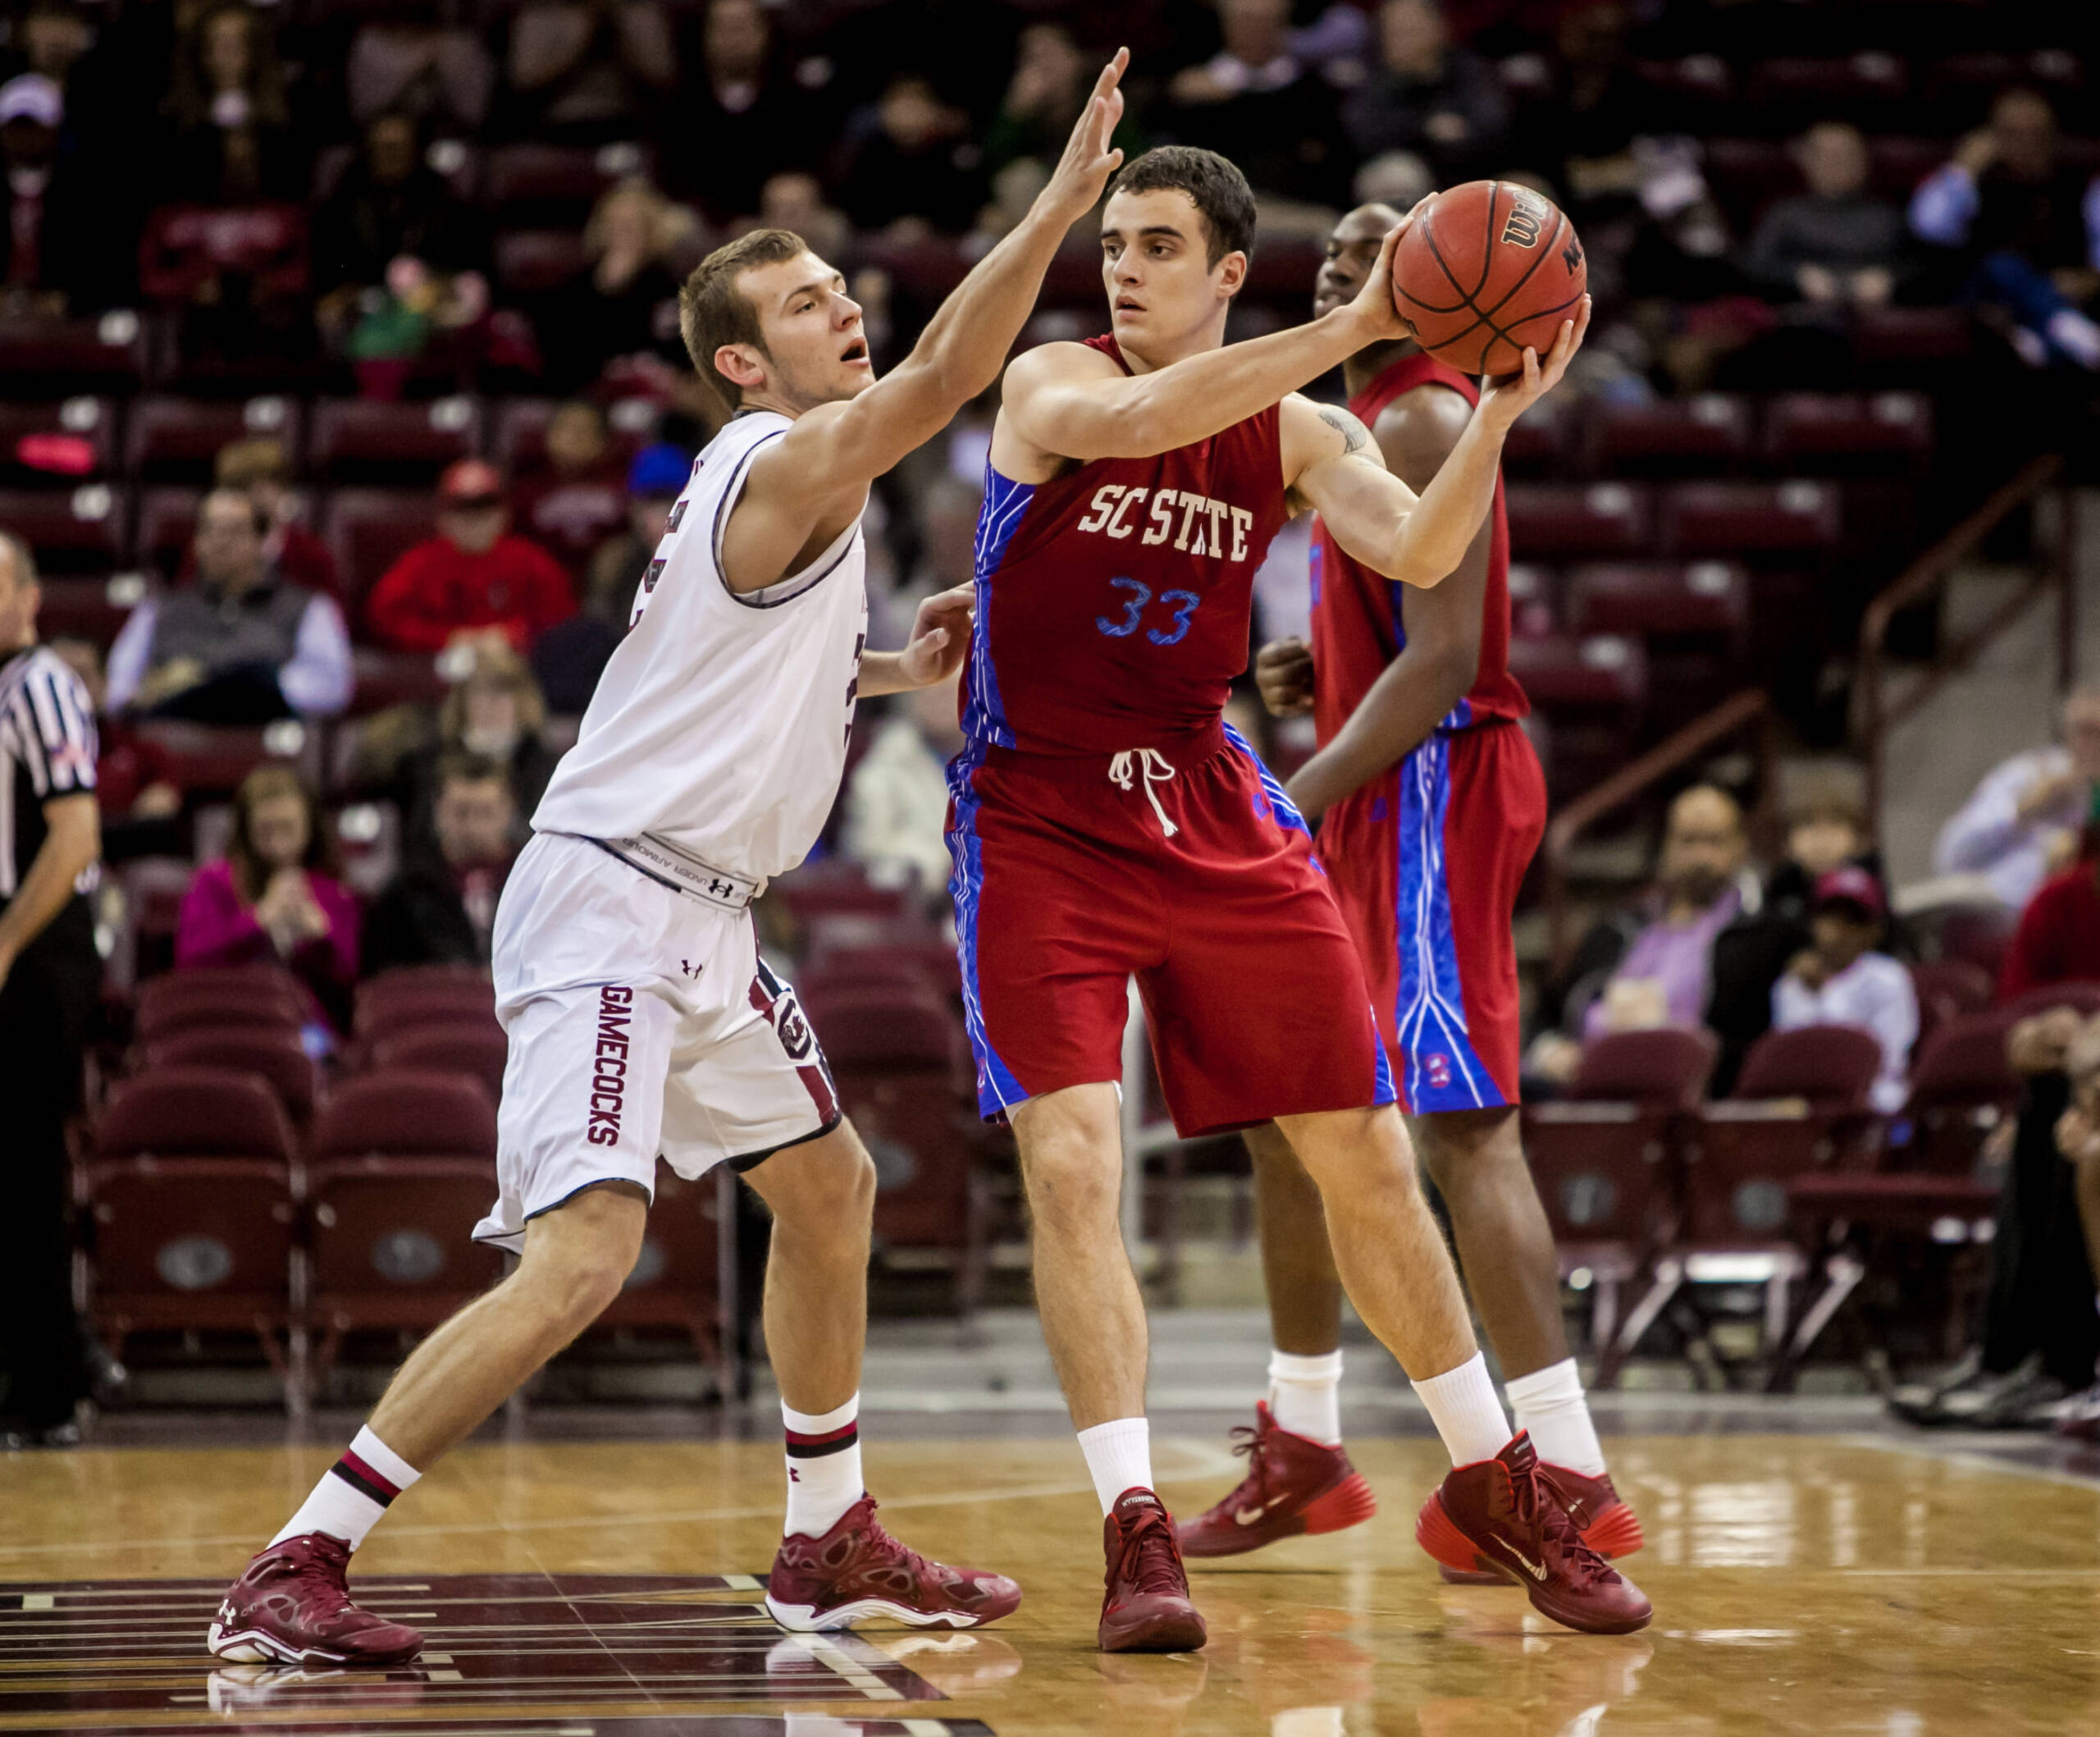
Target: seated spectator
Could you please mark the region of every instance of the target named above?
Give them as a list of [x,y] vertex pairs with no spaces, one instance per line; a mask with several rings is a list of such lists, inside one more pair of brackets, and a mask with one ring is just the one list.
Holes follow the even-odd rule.
[[[323,541],[299,522],[292,484],[293,468],[282,441],[266,437],[235,441],[221,450],[214,462],[215,486],[247,495],[269,527],[263,540],[263,558],[272,575],[315,592],[340,598],[340,584],[334,555]],[[182,583],[194,576],[191,563],[185,563]]]
[[600,198],[584,231],[585,247],[592,262],[589,270],[541,302],[536,323],[546,380],[553,390],[573,393],[590,386],[616,363],[628,363],[646,384],[669,384],[670,377],[689,369],[679,334],[678,303],[682,270],[696,254],[700,236],[692,213],[673,203],[642,178],[618,183]]
[[499,897],[518,847],[518,807],[501,766],[493,760],[452,751],[437,762],[431,835],[410,848],[402,870],[375,899],[363,925],[362,953],[364,974],[369,976],[394,967],[432,963],[489,964],[491,934]]
[[703,79],[688,81],[680,92],[678,121],[667,145],[666,185],[699,205],[711,222],[725,226],[760,213],[763,184],[775,172],[808,172],[821,164],[832,143],[833,126],[824,108],[797,86],[781,55],[767,7],[756,0],[707,0],[701,23],[697,58],[705,68]]
[[947,764],[964,744],[958,720],[957,681],[952,679],[899,697],[847,783],[842,854],[867,868],[876,884],[894,885],[914,880],[923,891],[937,891],[946,884],[951,865],[944,839],[947,802]]
[[1181,71],[1170,83],[1163,127],[1178,141],[1215,150],[1239,166],[1256,193],[1317,203],[1335,203],[1346,192],[1349,153],[1337,118],[1335,93],[1291,53],[1288,42],[1289,0],[1218,0],[1222,47],[1211,59]]
[[660,442],[643,448],[634,458],[627,474],[627,524],[623,533],[601,545],[591,560],[581,612],[621,633],[628,627],[645,571],[667,532],[670,512],[692,473],[692,460],[680,447]]
[[635,139],[651,132],[667,96],[678,83],[678,62],[669,14],[653,0],[531,0],[512,18],[506,72],[513,127],[519,136],[576,145]]
[[2088,315],[2100,281],[2100,181],[2063,158],[2055,114],[2045,98],[2030,90],[2015,89],[1997,99],[1988,126],[1963,139],[1952,160],[1921,181],[1911,202],[1910,222],[1917,236],[1940,254],[1952,277],[1966,277],[1966,294],[2011,319],[2012,346],[2033,367],[2066,363],[2100,370],[2100,325]]
[[1875,306],[1888,302],[1905,273],[1907,239],[1902,214],[1892,205],[1867,193],[1869,159],[1865,139],[1850,123],[1830,121],[1813,127],[1796,143],[1794,153],[1808,186],[1806,194],[1775,201],[1760,222],[1745,257],[1745,270],[1769,299],[1832,306]]
[[484,274],[490,263],[487,235],[480,216],[426,160],[417,121],[404,113],[389,112],[375,116],[363,128],[360,153],[315,215],[313,240],[313,286],[321,297],[317,315],[325,332],[346,332],[363,295],[386,284],[395,261],[413,261],[426,275]]
[[991,122],[984,143],[985,168],[993,176],[1016,160],[1033,158],[1048,167],[1055,166],[1080,112],[1089,98],[1098,69],[1089,62],[1064,24],[1043,21],[1027,25],[1019,34],[1013,73],[998,112]]
[[595,404],[578,399],[559,406],[544,432],[547,468],[519,480],[513,490],[514,513],[524,533],[561,560],[574,580],[581,581],[598,548],[622,528],[627,519],[625,469],[614,450],[605,414]]
[[1865,868],[1848,865],[1828,871],[1816,881],[1810,916],[1811,944],[1794,958],[1772,990],[1772,1027],[1781,1031],[1822,1025],[1855,1026],[1874,1035],[1882,1049],[1883,1063],[1869,1094],[1872,1106],[1884,1115],[1897,1113],[1906,1099],[1909,1056],[1920,1030],[1915,986],[1908,969],[1877,948],[1886,926],[1886,905],[1878,880]]
[[422,128],[447,136],[477,135],[486,116],[495,81],[495,66],[475,34],[463,28],[445,28],[428,21],[381,17],[361,25],[352,43],[344,77],[351,118],[361,126],[386,112],[412,117]]
[[135,607],[111,649],[107,702],[112,711],[221,724],[252,724],[292,715],[307,717],[334,715],[347,706],[354,685],[351,649],[343,615],[334,600],[276,576],[265,559],[267,520],[248,495],[223,487],[207,494],[199,506],[193,548],[196,584],[148,598]]
[[501,478],[491,466],[479,459],[462,459],[448,469],[439,483],[438,535],[411,548],[377,581],[367,605],[368,622],[381,643],[400,650],[440,651],[457,640],[495,633],[522,650],[543,629],[576,612],[569,578],[554,557],[527,538],[509,533],[509,516]]
[[783,228],[801,237],[812,251],[827,260],[842,257],[851,240],[850,228],[843,213],[824,200],[822,186],[815,176],[803,171],[784,171],[769,176],[761,190],[758,207],[759,226]]
[[968,230],[983,201],[984,182],[979,150],[970,137],[967,113],[941,99],[929,80],[918,74],[901,74],[891,80],[872,112],[859,117],[849,131],[846,168],[836,190],[838,203],[856,229],[886,232],[899,242],[923,238],[931,233],[957,236]]
[[1962,807],[1942,825],[1934,848],[1934,869],[1940,875],[1973,875],[1986,878],[1997,898],[2009,908],[2024,908],[2043,880],[2073,862],[2100,777],[2100,688],[2086,688],[2066,697],[2061,716],[2061,743],[2015,754],[1984,776]]
[[70,311],[91,311],[100,304],[112,276],[105,266],[106,240],[98,234],[107,217],[72,164],[59,157],[64,100],[57,84],[39,74],[28,72],[0,84],[0,156],[5,164],[7,219],[0,226],[0,309],[16,313],[57,315]]
[[541,738],[547,713],[541,689],[524,661],[506,644],[483,642],[475,647],[472,670],[450,689],[437,713],[436,740],[405,758],[394,781],[411,843],[428,843],[444,766],[463,755],[494,766],[506,778],[518,812],[529,818],[544,793],[558,758]]
[[2000,1000],[2011,1001],[2036,990],[2065,983],[2100,982],[2100,867],[2089,857],[2043,883],[2023,911],[2000,971]]
[[240,0],[204,10],[177,40],[172,87],[165,109],[171,129],[158,164],[163,199],[211,205],[237,205],[300,198],[307,188],[307,165],[293,139],[283,72],[266,13]]
[[1453,43],[1438,0],[1387,0],[1379,11],[1379,64],[1367,81],[1349,95],[1343,108],[1344,123],[1358,155],[1366,158],[1394,150],[1418,153],[1435,167],[1440,184],[1448,185],[1502,167],[1509,138],[1509,104],[1499,73],[1489,64]]
[[176,967],[238,965],[259,960],[281,960],[300,981],[318,1017],[317,1022],[345,1031],[358,958],[358,914],[354,898],[329,872],[326,840],[311,796],[290,767],[267,764],[249,773],[235,794],[234,830],[226,856],[199,869],[179,908],[175,946]]
[[1604,920],[1582,942],[1563,988],[1541,1011],[1564,1030],[1547,1032],[1533,1044],[1527,1070],[1549,1081],[1572,1078],[1583,1040],[1615,1031],[1703,1023],[1712,991],[1713,953],[1716,939],[1760,894],[1747,864],[1747,836],[1740,806],[1724,790],[1704,784],[1682,791],[1669,808],[1655,894],[1646,906]]

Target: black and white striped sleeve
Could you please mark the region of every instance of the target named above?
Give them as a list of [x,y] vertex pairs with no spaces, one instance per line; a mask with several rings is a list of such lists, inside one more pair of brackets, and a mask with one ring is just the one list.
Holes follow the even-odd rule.
[[54,656],[39,656],[9,697],[13,734],[38,798],[46,800],[95,789],[98,742],[90,698],[79,677]]

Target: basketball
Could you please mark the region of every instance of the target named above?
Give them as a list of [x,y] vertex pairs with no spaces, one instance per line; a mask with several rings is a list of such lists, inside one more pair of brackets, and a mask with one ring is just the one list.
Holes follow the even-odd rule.
[[1394,294],[1398,311],[1422,349],[1468,375],[1500,376],[1520,372],[1526,347],[1546,354],[1562,322],[1574,317],[1587,281],[1582,243],[1564,213],[1542,194],[1510,181],[1477,181],[1441,192],[1403,238],[1394,258]]

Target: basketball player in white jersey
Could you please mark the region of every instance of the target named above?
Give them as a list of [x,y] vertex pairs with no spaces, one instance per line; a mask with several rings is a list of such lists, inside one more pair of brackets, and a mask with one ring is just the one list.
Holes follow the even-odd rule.
[[690,1179],[725,1161],[745,1174],[774,1215],[764,1318],[788,1432],[788,1514],[767,1604],[784,1627],[819,1630],[877,1616],[917,1625],[973,1626],[1011,1612],[1020,1595],[1011,1579],[929,1562],[886,1534],[862,1485],[856,1418],[874,1173],[869,1156],[840,1115],[823,1057],[791,990],[758,959],[748,903],[812,845],[838,793],[856,697],[931,685],[957,668],[970,638],[966,591],[929,600],[904,651],[865,655],[861,519],[870,484],[995,380],[1067,229],[1092,209],[1121,157],[1108,145],[1121,111],[1122,53],[1105,70],[1052,177],[1023,225],[986,256],[937,312],[908,359],[879,382],[846,281],[785,231],[756,231],[710,255],[683,287],[681,323],[692,357],[737,414],[699,458],[572,748],[558,767],[500,902],[493,944],[496,1005],[510,1041],[498,1135],[500,1198],[475,1235],[520,1253],[517,1270],[418,1347],[349,1449],[226,1596],[208,1636],[213,1653],[244,1662],[386,1664],[413,1657],[421,1635],[350,1602],[346,1564],[390,1502],[594,1319],[622,1287],[639,1253],[658,1154]]

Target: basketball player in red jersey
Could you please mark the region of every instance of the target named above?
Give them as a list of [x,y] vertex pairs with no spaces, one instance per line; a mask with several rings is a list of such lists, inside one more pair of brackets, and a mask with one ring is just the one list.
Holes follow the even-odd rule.
[[[1519,1141],[1519,988],[1510,924],[1517,894],[1546,823],[1545,779],[1519,721],[1529,703],[1509,669],[1508,532],[1499,490],[1492,512],[1452,574],[1434,589],[1399,589],[1319,528],[1312,550],[1312,647],[1292,638],[1264,647],[1256,663],[1264,700],[1280,716],[1314,711],[1320,749],[1288,785],[1294,806],[1319,824],[1317,853],[1357,944],[1413,1140],[1448,1207],[1475,1305],[1507,1376],[1510,1406],[1588,1544],[1605,1557],[1628,1555],[1642,1543],[1639,1521],[1612,1487],[1563,1327],[1554,1242]],[[1340,1446],[1337,1400],[1341,1292],[1317,1188],[1274,1126],[1249,1131],[1274,1335],[1269,1399],[1257,1407],[1248,1479],[1180,1534],[1186,1554],[1223,1556],[1369,1516],[1368,1499],[1345,1506],[1331,1492],[1363,1488]],[[1351,414],[1369,427],[1389,467],[1413,488],[1426,489],[1475,419],[1478,385],[1401,339],[1371,344],[1343,364]],[[1316,290],[1316,313],[1345,306],[1374,275],[1396,212],[1374,203],[1351,212],[1334,231]],[[1476,1578],[1446,1566],[1445,1579]]]
[[1098,1640],[1105,1650],[1177,1650],[1203,1643],[1171,1518],[1153,1492],[1144,1407],[1146,1323],[1119,1225],[1118,1083],[1127,980],[1138,976],[1169,1107],[1185,1136],[1276,1122],[1329,1203],[1338,1266],[1359,1312],[1411,1374],[1452,1455],[1454,1470],[1424,1508],[1418,1534],[1437,1556],[1468,1569],[1483,1554],[1524,1575],[1537,1608],[1573,1627],[1623,1632],[1648,1620],[1648,1602],[1582,1543],[1521,1436],[1513,1439],[1476,1345],[1454,1268],[1422,1196],[1359,962],[1295,810],[1221,715],[1231,679],[1244,668],[1253,571],[1287,515],[1317,508],[1339,544],[1390,578],[1430,585],[1458,566],[1494,500],[1502,438],[1518,415],[1561,377],[1587,318],[1564,326],[1547,359],[1491,391],[1423,496],[1390,474],[1355,418],[1291,395],[1368,344],[1400,336],[1390,282],[1391,241],[1358,299],[1304,327],[1226,348],[1226,315],[1246,274],[1255,210],[1244,177],[1212,153],[1170,146],[1125,168],[1102,211],[1103,267],[1114,336],[1032,350],[1009,367],[992,443],[977,551],[978,606],[964,683],[965,749],[951,767],[952,884],[981,1110],[1014,1125],[1034,1219],[1035,1286],[1046,1334],[1103,1511],[1107,1575]]

